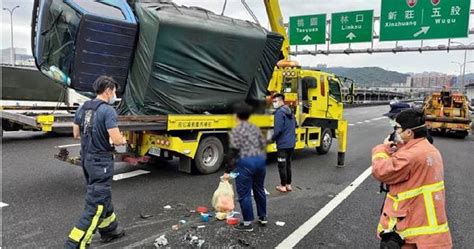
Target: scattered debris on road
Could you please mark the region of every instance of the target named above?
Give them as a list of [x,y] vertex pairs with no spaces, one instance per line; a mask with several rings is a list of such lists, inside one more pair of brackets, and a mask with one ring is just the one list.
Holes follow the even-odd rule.
[[208,213],[208,211],[209,211],[207,207],[203,206],[200,206],[196,208],[196,211],[200,213]]
[[161,235],[160,237],[156,239],[154,245],[156,248],[160,248],[161,247],[166,246],[168,245],[168,241],[165,236],[166,235]]
[[238,239],[239,244],[243,246],[244,247],[250,247],[250,242],[249,244],[246,240],[242,239]]
[[277,221],[275,224],[278,226],[285,226],[286,223],[281,221]]
[[140,213],[140,218],[145,219],[147,219],[153,217],[153,215],[148,214],[144,214]]

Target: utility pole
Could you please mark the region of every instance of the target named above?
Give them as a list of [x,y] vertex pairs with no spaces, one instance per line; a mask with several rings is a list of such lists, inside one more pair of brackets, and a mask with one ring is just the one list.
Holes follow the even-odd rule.
[[465,74],[466,64],[467,54],[467,50],[465,50],[464,55],[463,65],[462,80],[462,88],[464,88],[465,84]]
[[[462,63],[454,61],[451,61],[451,63],[459,65],[460,69],[459,67],[459,76],[462,77],[463,65]],[[459,82],[458,80],[455,82]],[[462,87],[461,85],[460,87]]]
[[3,8],[3,10],[5,10],[9,12],[10,13],[11,29],[11,49],[10,53],[11,59],[11,65],[14,66],[15,66],[15,55],[14,50],[13,33],[13,14],[15,10],[16,9],[20,7],[19,4],[12,9],[11,10],[8,8]]
[[[464,88],[465,84],[465,71],[467,60],[467,49],[465,49],[464,58],[462,66],[463,68],[462,73],[462,77],[461,75],[462,79],[461,88]],[[459,42],[455,42],[451,41],[451,43],[456,44],[458,44],[464,46],[470,46],[474,44],[474,42],[471,43],[467,45],[464,44]]]

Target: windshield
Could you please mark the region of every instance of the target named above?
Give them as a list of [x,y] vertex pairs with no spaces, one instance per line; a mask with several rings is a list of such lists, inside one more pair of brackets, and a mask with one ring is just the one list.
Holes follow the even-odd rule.
[[38,18],[34,42],[34,49],[33,53],[38,67],[47,76],[64,84],[68,83],[67,77],[72,63],[74,52],[74,41],[80,21],[80,17],[76,11],[69,6],[61,3],[56,0],[51,1],[44,1],[50,3],[42,4],[38,13]]

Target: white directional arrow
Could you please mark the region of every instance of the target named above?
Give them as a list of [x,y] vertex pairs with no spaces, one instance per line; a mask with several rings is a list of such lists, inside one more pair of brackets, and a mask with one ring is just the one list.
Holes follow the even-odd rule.
[[428,30],[429,32],[430,26],[423,26],[425,27],[421,27],[421,30],[417,32],[413,35],[413,37],[417,37],[422,34],[427,34]]
[[352,40],[357,37],[356,36],[354,33],[350,32],[346,37],[347,38],[350,40]]
[[303,41],[308,42],[311,40],[312,40],[310,36],[308,35],[307,35],[303,37]]

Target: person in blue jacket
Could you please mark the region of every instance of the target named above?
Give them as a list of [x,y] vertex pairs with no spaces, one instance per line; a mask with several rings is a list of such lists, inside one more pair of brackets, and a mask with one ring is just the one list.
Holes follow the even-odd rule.
[[280,179],[280,184],[276,188],[278,191],[283,192],[292,191],[291,182],[292,184],[291,157],[295,147],[296,139],[295,131],[296,125],[296,119],[292,111],[284,102],[284,94],[275,94],[272,99],[273,105],[275,109],[274,120],[274,131],[272,140],[276,142],[277,148],[277,156]]

